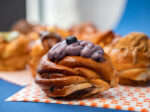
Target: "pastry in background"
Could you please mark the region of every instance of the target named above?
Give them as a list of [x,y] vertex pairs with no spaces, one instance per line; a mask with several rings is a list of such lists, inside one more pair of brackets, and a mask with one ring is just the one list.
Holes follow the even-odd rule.
[[33,31],[27,34],[27,36],[30,40],[32,43],[40,38],[40,36],[39,36],[41,32],[45,32],[43,31],[48,32],[52,32],[57,33],[61,35],[62,35],[63,39],[64,38],[70,35],[68,31],[63,29],[58,28],[57,26],[51,27],[39,25],[40,26],[36,26]]
[[91,41],[92,42],[95,44],[100,45],[102,47],[104,47],[108,45],[115,39],[116,35],[110,30],[103,32],[104,31],[99,31],[93,24],[89,23],[83,23],[85,24],[75,25],[74,26],[69,29],[71,30],[69,30],[71,35],[77,36],[79,40]]
[[73,36],[69,36],[66,40],[58,43],[51,48],[45,56],[43,56],[40,62],[37,70],[38,74],[37,75],[35,81],[47,95],[48,97],[61,98],[69,99],[78,98],[83,98],[88,97],[107,90],[118,85],[118,76],[114,70],[108,55],[105,53],[101,47],[92,43],[92,42],[77,40],[77,38]]
[[144,33],[133,32],[122,38],[114,45],[110,47],[105,50],[109,55],[115,68],[119,73],[120,77],[120,82],[121,84],[132,85],[143,85],[147,83],[150,79],[150,48],[148,42],[149,41],[147,35],[143,34]]
[[39,33],[42,31],[47,31],[47,26],[44,26],[40,24],[34,24],[30,23],[26,20],[24,19],[20,19],[22,20],[17,20],[19,21],[15,22],[11,29],[13,31],[17,31],[21,33],[22,34],[26,35],[26,36],[29,40],[29,41],[33,43],[33,41],[35,41],[39,39]]
[[56,26],[52,26],[54,27],[49,27],[45,28],[48,30],[46,31],[58,33],[59,34],[64,38],[65,38],[71,35],[69,31],[64,29],[62,29]]
[[24,69],[26,65],[27,59],[28,46],[29,42],[28,38],[24,35],[19,33],[20,32],[14,31],[10,32],[0,32],[0,71],[11,71]]
[[91,23],[87,22],[87,23],[80,24],[76,24],[72,26],[69,30],[70,34],[75,36],[80,40],[84,37],[81,37],[85,34],[87,34],[96,33],[97,31],[96,27]]
[[92,33],[87,35],[85,34],[82,40],[90,41],[104,48],[105,47],[110,44],[111,44],[111,43],[115,38],[115,37],[114,33],[110,30],[109,31],[103,32]]
[[33,73],[34,78],[37,73],[36,71],[38,63],[39,63],[39,61],[44,54],[46,54],[49,49],[54,45],[59,42],[63,40],[64,37],[65,39],[65,35],[62,35],[56,32],[48,31],[43,31],[38,35],[33,35],[35,36],[39,36],[37,40],[30,43],[29,47],[30,49],[29,51],[28,64],[30,68],[32,75]]
[[150,40],[149,38],[148,45],[150,49]]
[[34,26],[34,25],[31,24],[24,19],[22,19],[20,20],[15,22],[13,26],[12,25],[12,30],[15,30],[21,33],[26,34],[32,31]]
[[121,38],[124,38],[119,35],[115,35],[115,37],[110,43],[103,47],[103,48],[106,53],[109,52],[110,49],[114,47],[115,47],[115,46]]
[[31,32],[39,32],[43,30],[46,30],[46,26],[45,26],[38,24],[32,24],[27,21],[28,20],[22,19],[17,21],[16,21],[12,27],[11,30],[14,30],[19,32],[23,34],[27,34]]

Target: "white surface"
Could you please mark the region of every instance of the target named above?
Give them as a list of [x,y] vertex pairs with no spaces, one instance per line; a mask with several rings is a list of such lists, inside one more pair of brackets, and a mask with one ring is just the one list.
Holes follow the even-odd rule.
[[[77,0],[79,1],[78,4],[80,16],[80,20],[83,21],[91,21],[95,24],[96,24],[99,29],[105,30],[114,28],[118,23],[119,22],[122,15],[124,11],[126,4],[126,0]],[[85,4],[87,5],[84,5]]]
[[77,6],[77,1],[75,0],[44,0],[43,3],[43,11],[44,15],[43,20],[42,22],[46,24],[53,25],[57,25],[61,27],[66,28],[74,23],[80,22],[79,21],[79,13],[76,6]]
[[2,79],[9,82],[22,86],[26,85],[32,82],[34,81],[32,80],[34,80],[32,75],[29,70],[22,70],[18,71],[9,71],[11,72],[4,71],[0,71],[0,79]]
[[[56,25],[63,28],[67,28],[74,24],[86,21],[89,21],[95,24],[98,28],[103,30],[112,29],[117,25],[124,11],[126,4],[126,0],[41,0],[43,1],[37,0],[27,0],[27,8],[28,8],[27,12],[27,16],[28,20],[37,20],[45,24],[52,25]],[[39,7],[40,11],[37,10],[38,5],[39,3]],[[38,15],[40,15],[39,17],[38,19]],[[39,1],[41,2],[36,2]]]
[[31,22],[40,22],[39,8],[39,0],[26,0],[26,19]]

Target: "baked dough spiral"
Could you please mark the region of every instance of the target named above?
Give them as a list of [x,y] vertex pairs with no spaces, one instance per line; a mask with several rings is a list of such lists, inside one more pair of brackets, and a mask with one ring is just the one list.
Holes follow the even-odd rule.
[[36,77],[35,81],[47,95],[48,97],[63,98],[84,98],[95,94],[101,92],[108,90],[109,88],[117,86],[118,82],[118,76],[113,67],[110,60],[108,54],[104,53],[103,57],[105,61],[99,62],[96,61],[91,58],[88,58],[80,56],[65,56],[62,58],[58,60],[50,60],[47,53],[41,60],[37,70],[38,73]]

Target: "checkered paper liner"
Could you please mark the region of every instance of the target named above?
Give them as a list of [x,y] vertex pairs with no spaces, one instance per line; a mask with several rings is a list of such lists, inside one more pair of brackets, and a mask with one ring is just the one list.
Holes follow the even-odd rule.
[[60,104],[77,105],[88,106],[97,107],[108,108],[124,110],[136,111],[149,112],[150,110],[150,87],[137,87],[123,86],[119,85],[118,87],[114,88],[111,89],[105,92],[99,94],[90,98],[82,100],[71,100],[73,101],[58,100],[46,97],[46,95],[42,92],[38,86],[34,85],[29,85],[23,89],[7,99],[5,100],[8,101],[28,101],[35,102],[54,103]]
[[28,69],[24,70],[14,71],[8,71],[10,72],[6,71],[0,71],[0,79],[4,80],[11,83],[21,86],[27,85],[28,84],[32,82],[34,81],[32,80],[34,80],[32,75]]

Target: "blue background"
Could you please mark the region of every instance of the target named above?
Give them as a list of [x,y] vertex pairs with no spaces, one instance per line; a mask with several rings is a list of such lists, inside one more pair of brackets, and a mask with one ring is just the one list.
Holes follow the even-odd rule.
[[128,0],[126,8],[121,20],[118,25],[115,29],[114,31],[119,34],[123,35],[123,36],[131,32],[136,31],[146,33],[150,38],[150,0]]
[[[81,106],[62,105],[58,104],[50,104],[42,103],[24,102],[9,102],[3,101],[7,98],[18,91],[23,88],[24,87],[22,87],[0,80],[0,112],[11,112],[9,111],[18,112],[59,112],[82,112],[101,112],[99,111],[105,112],[109,111],[114,112],[123,112],[120,110],[106,109],[93,107]],[[114,30],[117,33],[123,35],[125,35],[130,32],[134,31],[138,31],[143,32],[149,35],[150,37],[150,0],[129,0],[127,3],[127,5],[124,13],[121,20],[118,25]]]

